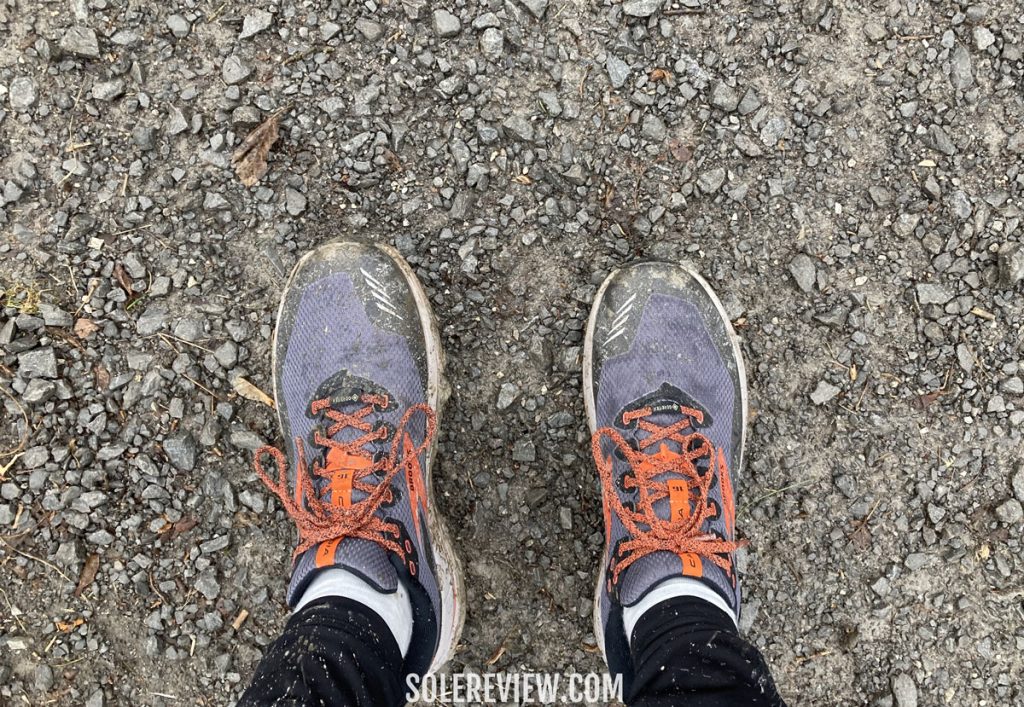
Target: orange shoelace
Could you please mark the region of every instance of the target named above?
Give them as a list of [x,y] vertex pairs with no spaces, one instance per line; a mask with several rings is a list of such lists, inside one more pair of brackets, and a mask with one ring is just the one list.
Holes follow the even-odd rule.
[[[699,432],[683,433],[692,427],[691,418],[701,424],[704,414],[699,410],[681,406],[682,419],[668,426],[661,426],[644,419],[654,412],[648,407],[624,413],[623,421],[626,425],[636,420],[638,428],[648,434],[634,449],[617,430],[607,427],[597,430],[592,437],[592,452],[601,478],[606,517],[606,525],[610,525],[611,512],[615,512],[630,536],[618,546],[618,556],[612,559],[609,581],[615,585],[620,574],[638,560],[655,552],[666,551],[682,556],[689,554],[700,556],[729,572],[732,563],[728,556],[748,541],[724,540],[716,535],[702,531],[705,522],[715,516],[715,507],[708,498],[716,470],[722,485],[723,511],[728,534],[734,537],[734,511],[730,476],[721,449],[717,454],[709,439]],[[668,472],[681,477],[686,486],[686,497],[694,502],[678,518],[664,519],[655,514],[654,504],[670,496],[669,481],[655,478]],[[623,454],[632,469],[623,477],[623,486],[627,491],[635,488],[637,495],[635,509],[628,508],[621,502],[613,477],[613,458],[604,456],[602,446],[604,438],[610,439]],[[702,476],[695,464],[704,457],[708,459],[709,469]],[[674,442],[679,445],[680,453],[667,452],[665,442]],[[645,455],[644,450],[663,442],[661,452]]]
[[[333,486],[326,484],[318,494],[312,477],[331,479],[336,472],[319,461],[314,462],[311,472],[307,467],[302,438],[295,438],[298,473],[294,497],[289,491],[287,460],[283,452],[273,446],[264,446],[255,451],[253,465],[256,473],[267,487],[278,497],[299,530],[299,542],[294,553],[294,558],[319,543],[337,539],[358,538],[374,542],[404,558],[406,554],[398,541],[400,531],[396,524],[386,521],[377,514],[382,503],[392,501],[391,482],[397,474],[416,459],[430,444],[436,428],[436,414],[425,404],[412,405],[406,410],[392,436],[389,454],[374,462],[372,454],[363,447],[368,443],[387,439],[389,432],[386,426],[376,428],[363,418],[389,407],[387,395],[362,394],[359,400],[366,405],[352,413],[332,409],[330,399],[312,401],[310,408],[313,415],[321,413],[332,422],[325,430],[315,430],[312,441],[315,445],[346,454],[364,461],[360,468],[352,470],[352,489],[366,494],[365,498],[344,508],[323,499]],[[425,437],[417,447],[401,452],[401,444],[409,421],[418,411],[426,417]],[[278,481],[274,482],[262,466],[261,459],[265,454],[273,457],[278,469]],[[348,426],[364,433],[349,441],[338,441],[331,438]],[[369,483],[363,479],[382,472],[380,483]]]

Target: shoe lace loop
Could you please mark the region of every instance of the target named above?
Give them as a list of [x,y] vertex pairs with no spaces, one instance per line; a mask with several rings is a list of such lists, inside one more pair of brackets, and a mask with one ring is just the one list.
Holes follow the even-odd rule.
[[[623,571],[640,559],[657,551],[667,551],[678,555],[693,554],[705,558],[728,572],[731,566],[730,554],[747,544],[746,540],[727,540],[702,529],[708,520],[715,517],[716,510],[709,496],[716,472],[721,484],[726,525],[730,535],[734,533],[731,483],[723,452],[716,449],[705,435],[690,428],[703,422],[704,414],[699,410],[680,405],[681,419],[665,427],[646,419],[654,413],[650,407],[624,412],[623,423],[627,425],[635,421],[638,429],[648,433],[633,447],[616,428],[608,427],[598,429],[592,437],[592,452],[600,475],[607,523],[614,512],[630,535],[619,545],[610,567],[610,583],[615,584]],[[669,480],[657,478],[670,473],[685,484],[691,508],[678,517],[662,518],[655,513],[654,504],[670,496]],[[636,502],[632,509],[622,502],[613,479],[613,456],[604,457],[603,446],[605,439],[609,439],[631,467],[622,479],[622,488],[636,493]],[[664,453],[668,441],[679,445],[680,453]],[[704,459],[709,463],[703,475],[696,465]],[[661,451],[651,454],[644,451],[661,442]]]
[[[289,492],[288,465],[285,455],[280,449],[269,445],[261,447],[254,453],[253,466],[255,473],[278,498],[298,528],[299,542],[294,553],[294,558],[320,543],[335,539],[358,538],[371,541],[404,558],[406,553],[398,540],[401,532],[396,523],[384,520],[378,513],[382,504],[390,502],[392,497],[391,484],[394,477],[429,447],[436,429],[436,414],[427,404],[416,404],[407,408],[392,435],[386,425],[374,426],[365,418],[388,407],[389,396],[365,393],[358,399],[365,405],[351,413],[336,409],[329,398],[314,400],[309,407],[313,415],[322,414],[330,423],[326,428],[314,430],[312,441],[314,445],[366,460],[366,464],[352,471],[352,489],[364,492],[365,498],[344,507],[328,502],[324,497],[330,490],[330,483],[318,493],[314,484],[315,477],[331,480],[338,471],[317,459],[310,470],[307,465],[303,440],[296,436],[297,478],[294,496]],[[406,438],[405,430],[416,413],[424,414],[425,422],[424,438],[420,444],[403,452],[401,441]],[[364,446],[391,436],[389,453],[374,461],[373,454]],[[332,439],[346,427],[364,433],[348,441]],[[269,455],[276,464],[278,473],[276,482],[264,468],[262,459]],[[374,483],[369,483],[368,477],[383,475]]]

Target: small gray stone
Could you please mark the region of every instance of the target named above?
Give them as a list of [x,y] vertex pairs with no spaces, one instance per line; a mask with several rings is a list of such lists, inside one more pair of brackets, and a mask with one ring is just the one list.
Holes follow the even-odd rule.
[[232,369],[237,362],[238,356],[238,348],[234,341],[224,341],[218,348],[214,350],[214,357],[219,365],[226,370]]
[[163,442],[163,448],[171,464],[181,471],[190,471],[194,469],[197,455],[197,445],[191,433],[184,431],[180,431],[165,438]]
[[536,457],[536,452],[534,443],[529,439],[520,439],[513,445],[512,456],[513,460],[518,462],[529,463],[535,461]]
[[191,24],[181,15],[176,13],[169,16],[166,21],[166,24],[175,38],[181,39],[187,37],[191,30]]
[[383,34],[383,26],[377,22],[363,18],[358,18],[355,23],[356,30],[360,32],[367,41],[374,42],[381,38]]
[[915,571],[925,566],[930,563],[932,556],[925,553],[911,553],[905,558],[904,563],[907,568],[912,571]]
[[983,26],[976,26],[973,31],[973,36],[975,43],[975,45],[979,51],[984,51],[993,44],[995,43],[995,36],[989,29]]
[[26,111],[32,108],[36,103],[38,99],[38,89],[35,80],[30,77],[19,76],[12,80],[9,89],[9,100],[12,109],[16,111]]
[[626,15],[634,17],[648,17],[659,11],[663,5],[663,0],[627,0],[622,4],[623,11]]
[[218,192],[209,191],[204,196],[203,209],[207,211],[216,211],[230,208],[230,204],[224,196]]
[[901,213],[897,218],[893,226],[893,230],[898,237],[903,238],[907,238],[914,234],[915,230],[921,219],[921,215],[914,213]]
[[148,336],[154,334],[158,331],[163,328],[166,323],[168,313],[166,307],[155,305],[149,307],[141,314],[136,322],[137,333],[142,336]]
[[1024,380],[1017,376],[1014,376],[1002,381],[1000,385],[1000,390],[1004,393],[1015,395],[1019,395],[1024,394]]
[[788,122],[784,117],[776,116],[767,120],[761,129],[760,134],[760,139],[765,146],[771,148],[775,148],[779,142],[784,136],[788,129]]
[[1015,498],[1011,498],[1006,501],[996,508],[996,515],[999,520],[1005,524],[1010,525],[1020,523],[1024,516],[1024,508],[1021,503]]
[[155,145],[156,132],[154,128],[145,126],[135,126],[132,130],[132,137],[133,141],[141,150],[148,151],[154,149]]
[[52,670],[47,664],[40,664],[35,669],[33,673],[33,684],[37,692],[48,692],[53,686],[54,682],[54,678]]
[[660,117],[652,114],[648,114],[644,116],[641,131],[643,136],[652,142],[659,143],[664,141],[667,135],[667,130],[665,124]]
[[1024,463],[1019,464],[1016,472],[1012,480],[1012,487],[1015,495],[1018,500],[1024,502]]
[[181,110],[175,106],[168,107],[168,117],[165,126],[166,132],[170,135],[176,135],[181,133],[189,128],[189,124]]
[[724,182],[726,175],[726,171],[724,167],[717,167],[702,173],[698,178],[697,183],[702,192],[709,195],[717,192]]
[[970,374],[973,370],[975,361],[974,356],[970,349],[966,344],[961,343],[957,345],[955,350],[959,366],[967,373]]
[[363,87],[357,90],[353,97],[352,111],[354,115],[370,115],[372,112],[372,106],[376,103],[380,96],[381,92],[381,85],[375,83]]
[[321,36],[324,41],[328,41],[338,34],[341,30],[341,26],[333,22],[328,21],[320,25]]
[[998,254],[998,275],[1000,284],[1006,287],[1013,287],[1018,282],[1024,279],[1024,249],[1021,245],[1008,243],[1001,247]]
[[883,25],[877,22],[868,22],[863,26],[863,31],[868,40],[872,42],[881,42],[887,37],[887,33]]
[[986,413],[1003,413],[1006,409],[1006,404],[1004,398],[1000,395],[994,395],[989,400],[986,407]]
[[518,386],[510,382],[506,382],[501,385],[496,404],[497,410],[504,410],[510,407],[514,402],[519,393]]
[[918,701],[918,694],[917,687],[912,678],[905,673],[901,673],[892,680],[892,694],[895,701],[896,707],[917,707]]
[[289,187],[285,191],[285,204],[287,212],[293,216],[297,216],[301,214],[305,211],[307,204],[307,200],[305,196],[293,188]]
[[439,37],[446,38],[456,37],[461,31],[461,21],[453,14],[445,9],[438,9],[433,11],[433,23],[435,32]]
[[731,112],[737,108],[739,104],[739,98],[738,93],[734,89],[723,82],[717,82],[711,91],[710,101],[713,106],[726,112]]
[[222,77],[225,83],[229,85],[235,85],[247,79],[252,73],[252,68],[246,64],[236,55],[231,55],[224,60],[222,67]]
[[563,530],[570,531],[572,530],[572,512],[570,508],[563,506],[559,510],[559,523]]
[[797,285],[804,293],[812,293],[816,278],[816,270],[813,262],[808,255],[801,253],[793,258],[789,265],[789,271]]
[[220,586],[215,577],[212,573],[204,573],[195,581],[195,588],[209,600],[215,600],[220,592]]
[[925,305],[932,304],[943,305],[950,301],[954,295],[952,291],[944,285],[932,283],[919,283],[916,287],[917,296],[920,304]]
[[174,327],[173,335],[188,342],[197,342],[204,336],[204,327],[201,319],[189,316],[178,320]]
[[500,30],[492,27],[485,29],[481,36],[479,41],[481,53],[491,61],[495,61],[502,56],[504,49],[504,35]]
[[950,72],[951,83],[957,90],[967,90],[974,82],[972,71],[972,65],[970,53],[964,45],[960,44],[954,49],[951,57]]
[[563,109],[556,92],[550,91],[539,91],[537,96],[549,116],[556,117],[561,115]]
[[928,131],[928,141],[931,147],[945,155],[951,156],[956,154],[956,146],[945,130],[939,124],[932,124]]
[[1024,130],[1020,130],[1008,138],[1007,143],[1007,150],[1015,154],[1019,154],[1024,153]]
[[524,142],[532,142],[535,136],[534,127],[530,120],[520,115],[513,114],[507,117],[502,124],[503,128],[510,134],[516,138]]
[[18,373],[25,378],[56,378],[58,373],[55,353],[52,347],[28,351],[18,355]]
[[35,404],[45,402],[51,398],[55,393],[56,387],[54,383],[50,381],[37,378],[29,381],[22,396],[23,401],[30,404]]
[[82,26],[76,26],[69,29],[63,36],[60,43],[60,48],[65,52],[89,59],[98,59],[100,55],[96,33],[90,28]]
[[319,106],[325,112],[332,118],[339,118],[346,114],[348,107],[348,103],[343,98],[335,96],[330,96],[320,101]]
[[742,115],[747,115],[757,110],[761,104],[760,98],[756,91],[752,88],[748,88],[738,106],[737,111]]
[[256,9],[244,16],[242,28],[238,39],[243,40],[249,38],[270,27],[272,22],[273,16],[270,12],[262,9]]
[[104,101],[110,101],[123,95],[125,90],[125,82],[121,79],[113,79],[109,81],[99,82],[94,84],[92,90],[92,95],[94,99]]
[[22,466],[26,469],[37,469],[45,465],[50,458],[49,448],[39,445],[25,450],[20,459]]
[[841,389],[825,381],[819,381],[815,389],[810,396],[813,403],[819,406],[828,402],[834,398],[840,393]]
[[77,541],[73,539],[66,542],[61,542],[54,556],[57,563],[65,567],[76,567],[81,560],[80,555],[80,550]]
[[100,687],[94,690],[85,703],[85,707],[104,707],[105,703],[105,698],[103,690]]
[[631,69],[627,63],[613,55],[609,54],[606,61],[606,69],[613,88],[621,88],[627,81],[631,73]]
[[550,0],[520,0],[525,8],[537,19],[542,19],[547,9]]
[[234,446],[249,451],[253,451],[266,444],[265,440],[250,430],[246,428],[237,427],[232,429],[229,435],[229,441]]

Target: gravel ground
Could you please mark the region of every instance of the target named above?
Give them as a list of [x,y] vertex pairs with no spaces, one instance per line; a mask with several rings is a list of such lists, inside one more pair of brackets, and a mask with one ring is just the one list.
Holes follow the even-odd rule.
[[[587,671],[602,667],[590,623],[601,519],[580,390],[580,353],[586,314],[598,284],[615,265],[645,257],[690,260],[717,286],[744,341],[754,413],[738,505],[740,531],[747,537],[744,630],[767,655],[783,694],[797,705],[1024,705],[1022,571],[1024,383],[1024,249],[1022,245],[1024,4],[848,0],[594,0],[288,0],[151,2],[2,0],[0,12],[0,389],[0,703],[15,705],[211,705],[234,701],[285,618],[284,589],[293,530],[249,469],[251,449],[279,437],[270,408],[235,393],[238,377],[270,390],[269,344],[279,290],[295,259],[316,244],[351,234],[393,244],[413,263],[439,313],[453,386],[434,481],[466,561],[470,613],[455,667]],[[285,109],[266,175],[251,189],[242,185],[229,164],[236,145],[276,109]]]

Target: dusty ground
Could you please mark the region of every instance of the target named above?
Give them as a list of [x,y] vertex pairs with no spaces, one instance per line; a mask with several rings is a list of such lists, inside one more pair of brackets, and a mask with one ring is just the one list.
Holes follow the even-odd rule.
[[[262,649],[280,630],[292,531],[249,469],[250,448],[279,436],[269,409],[232,391],[238,375],[269,390],[269,338],[282,278],[301,252],[334,237],[356,235],[395,244],[415,266],[437,306],[453,384],[435,482],[466,559],[470,613],[455,667],[479,670],[503,646],[493,669],[595,670],[601,667],[590,625],[592,583],[601,541],[598,484],[588,456],[578,360],[585,316],[597,285],[614,265],[645,257],[692,260],[721,292],[744,340],[755,414],[740,492],[738,523],[752,544],[746,557],[744,629],[767,656],[783,693],[794,705],[1024,705],[1022,582],[1024,275],[1021,228],[1024,7],[1021,3],[637,0],[292,1],[4,0],[0,8],[0,276],[7,297],[0,319],[0,704],[121,705],[225,704],[240,694]],[[287,108],[265,178],[244,188],[228,164],[235,145],[273,110]]]

